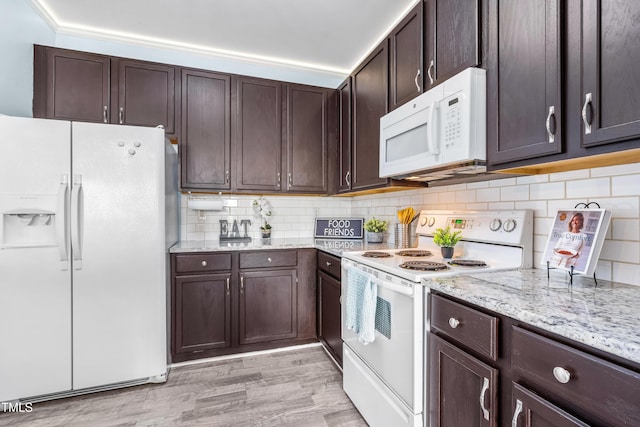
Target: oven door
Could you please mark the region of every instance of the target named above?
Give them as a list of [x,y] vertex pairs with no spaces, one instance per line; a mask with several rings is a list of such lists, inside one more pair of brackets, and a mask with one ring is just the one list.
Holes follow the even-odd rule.
[[[422,413],[423,347],[423,296],[422,287],[399,278],[389,276],[385,273],[376,274],[365,267],[366,272],[377,286],[377,297],[374,341],[365,345],[360,342],[356,333],[345,326],[346,304],[342,304],[342,337],[345,344],[366,366],[383,383],[415,414]],[[349,271],[354,268],[363,268],[357,264],[343,259],[342,284],[342,296],[348,295]],[[345,382],[350,377],[345,366]],[[349,387],[345,383],[345,391]]]

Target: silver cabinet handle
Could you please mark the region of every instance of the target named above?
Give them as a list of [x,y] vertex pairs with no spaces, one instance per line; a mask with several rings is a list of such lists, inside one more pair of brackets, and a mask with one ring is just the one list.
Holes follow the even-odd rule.
[[272,262],[272,258],[270,257],[268,257],[267,260],[268,262]]
[[329,267],[333,264],[331,262],[327,261],[326,264],[327,267]]
[[571,375],[569,371],[561,367],[554,367],[553,371],[553,375],[557,381],[563,384],[565,384],[569,382],[571,378]]
[[204,259],[201,263],[202,266],[205,267],[208,265],[207,261],[205,260]]
[[484,404],[485,396],[486,393],[489,388],[489,380],[486,378],[484,378],[483,385],[481,390],[479,399],[481,407],[485,420],[489,420],[489,411],[485,408]]
[[432,69],[434,69],[434,60],[431,60],[430,64],[427,71],[428,77],[431,85],[432,84],[434,83],[434,78],[432,74]]
[[420,93],[421,91],[421,89],[419,84],[418,79],[421,74],[421,70],[419,68],[414,79],[415,86],[416,84],[417,92]]
[[[553,143],[555,139],[556,126],[555,121],[555,109],[554,105],[549,107],[548,115],[546,119],[546,128],[548,135],[548,141],[549,143]],[[553,125],[551,122],[553,119]]]
[[591,134],[592,128],[592,116],[593,114],[591,109],[592,99],[592,94],[588,92],[585,96],[585,101],[582,108],[582,119],[584,123],[585,129],[585,134]]
[[244,292],[244,279],[242,275],[240,278],[240,293],[243,294]]
[[103,123],[108,123],[108,106],[104,105],[106,106],[103,106]]
[[119,124],[121,124],[121,126],[124,122],[124,109],[125,108],[121,107],[119,109]]
[[281,184],[281,174],[279,171],[277,174],[277,183],[279,187]]
[[456,318],[451,317],[448,322],[450,326],[450,327],[454,329],[458,327],[460,323],[459,320],[455,319]]
[[523,407],[523,403],[518,398],[516,401],[516,407],[513,415],[512,422],[512,427],[517,427],[518,423],[518,418],[521,413],[522,413]]
[[292,186],[292,173],[289,172],[288,175],[288,188],[290,189]]
[[347,171],[346,175],[345,173],[345,180],[347,185],[349,186],[351,185],[350,178],[350,171]]
[[228,276],[226,279],[226,294],[229,295],[230,295],[230,279]]

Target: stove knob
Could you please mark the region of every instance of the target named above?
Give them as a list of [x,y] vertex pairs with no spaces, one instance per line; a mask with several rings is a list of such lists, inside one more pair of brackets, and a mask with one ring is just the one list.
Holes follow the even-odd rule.
[[428,218],[425,216],[420,219],[420,225],[424,227],[427,222]]
[[433,226],[436,220],[435,217],[430,217],[428,222],[428,226],[431,227]]
[[507,232],[511,232],[516,229],[517,224],[515,220],[513,219],[510,219],[506,220],[503,226],[503,229]]
[[498,231],[502,225],[502,221],[500,219],[496,218],[494,218],[490,223],[490,225],[489,226],[491,231]]

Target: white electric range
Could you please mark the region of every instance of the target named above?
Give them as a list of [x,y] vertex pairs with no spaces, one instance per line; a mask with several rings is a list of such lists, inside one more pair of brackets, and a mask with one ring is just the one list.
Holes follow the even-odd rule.
[[[500,211],[466,211],[424,210],[419,215],[417,229],[417,247],[408,249],[395,249],[349,252],[342,253],[342,271],[343,319],[342,323],[343,351],[343,388],[370,426],[427,426],[425,394],[425,363],[426,345],[425,334],[428,329],[428,314],[425,308],[427,289],[420,284],[423,278],[532,267],[533,213],[528,210]],[[360,333],[346,326],[347,311],[346,296],[354,295],[355,283],[365,279],[376,287],[375,328],[373,341],[364,344]],[[448,227],[462,232],[462,240],[456,245],[453,257],[444,259],[439,248],[432,242],[435,229]]]

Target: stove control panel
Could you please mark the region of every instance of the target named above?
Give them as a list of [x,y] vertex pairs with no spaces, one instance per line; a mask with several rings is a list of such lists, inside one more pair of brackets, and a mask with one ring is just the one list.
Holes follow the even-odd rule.
[[424,236],[432,236],[438,228],[450,227],[454,231],[462,231],[462,239],[513,245],[531,244],[533,225],[533,212],[529,210],[497,211],[454,211],[438,210],[428,211],[421,211],[416,234]]

